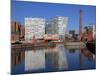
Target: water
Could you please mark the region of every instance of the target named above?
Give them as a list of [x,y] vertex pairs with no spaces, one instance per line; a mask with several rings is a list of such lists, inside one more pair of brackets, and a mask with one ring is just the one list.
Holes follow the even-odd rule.
[[62,44],[58,44],[58,45],[55,46],[57,47],[49,48],[37,48],[34,50],[27,50],[18,52],[17,50],[17,52],[13,52],[12,55],[12,62],[11,73],[14,74],[32,73],[48,72],[61,71],[65,71],[80,70],[94,69],[96,68],[95,63],[96,65],[96,59],[95,55],[93,55],[90,51],[85,48],[75,47],[77,46],[73,47],[75,46],[67,46],[67,47]]

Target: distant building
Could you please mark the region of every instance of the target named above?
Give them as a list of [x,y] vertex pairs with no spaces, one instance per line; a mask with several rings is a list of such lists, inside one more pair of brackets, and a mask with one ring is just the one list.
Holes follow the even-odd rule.
[[94,25],[87,25],[85,28],[85,32],[83,34],[82,39],[88,41],[94,40],[95,38],[95,34],[96,36],[95,31]]
[[72,37],[73,39],[75,35],[75,30],[70,30],[69,33]]
[[25,28],[22,24],[21,26],[21,30],[20,35],[20,40],[26,40],[24,39],[25,35]]
[[25,33],[24,29],[24,25],[23,27],[20,23],[12,21],[11,24],[11,41],[17,41],[21,40],[22,35],[24,38],[24,33]]
[[69,33],[69,40],[78,41],[79,37],[79,35],[74,31],[76,30],[70,30]]
[[60,17],[54,17],[51,21],[47,23],[47,26],[46,30],[47,34],[58,34],[60,39],[64,38],[66,33],[66,27],[68,23],[68,17],[64,17],[58,16]]
[[45,33],[45,19],[41,18],[25,18],[25,40],[28,42],[32,42],[32,38],[35,37],[37,39],[42,39]]
[[96,27],[97,26],[93,25],[93,39],[96,39]]

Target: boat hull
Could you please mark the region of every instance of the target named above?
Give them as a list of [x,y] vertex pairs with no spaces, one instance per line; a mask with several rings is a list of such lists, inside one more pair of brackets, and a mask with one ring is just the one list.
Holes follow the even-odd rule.
[[96,54],[96,47],[95,42],[88,41],[86,44],[87,49],[94,54]]

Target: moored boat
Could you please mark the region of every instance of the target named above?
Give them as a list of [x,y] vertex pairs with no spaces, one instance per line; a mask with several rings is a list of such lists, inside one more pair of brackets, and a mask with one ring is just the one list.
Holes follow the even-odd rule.
[[96,53],[96,46],[95,41],[88,41],[86,44],[87,49],[94,54]]

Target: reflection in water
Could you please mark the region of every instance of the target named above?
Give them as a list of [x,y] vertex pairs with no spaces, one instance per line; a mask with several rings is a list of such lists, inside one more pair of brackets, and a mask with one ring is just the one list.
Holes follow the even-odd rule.
[[46,66],[48,66],[48,68],[50,68],[54,70],[57,70],[58,68],[58,52],[56,51],[52,52],[46,52],[45,54]]
[[50,70],[58,70],[67,69],[68,64],[67,63],[66,59],[65,50],[63,46],[59,45],[57,45],[56,48],[39,50],[34,51],[30,50],[32,51],[25,51],[25,71],[28,71],[40,69],[44,69],[46,64],[47,65],[48,65],[49,68],[53,68]]
[[69,53],[75,53],[76,50],[75,49],[71,49],[70,48]]
[[81,47],[79,56],[80,60],[79,58],[80,62],[80,70],[84,69],[84,60],[83,62],[84,56],[85,56],[89,62],[93,62],[94,58],[93,60],[93,55],[90,51],[85,48],[82,48]]
[[83,68],[83,59],[82,50],[80,48],[79,58],[80,70],[84,69]]
[[86,58],[90,61],[93,61],[93,56],[94,56],[90,51],[85,48],[86,49],[80,49],[82,54],[86,57],[88,57]]
[[67,71],[68,67],[68,63],[67,58],[65,53],[65,49],[63,45],[58,45],[57,49],[59,50],[59,70],[65,70],[66,69]]
[[21,52],[12,52],[11,55],[11,60],[12,58],[11,63],[12,67],[14,64],[14,66],[18,64],[22,64],[20,63],[24,60],[25,56],[25,52],[23,51],[19,51]]
[[57,45],[56,48],[54,48],[52,52],[47,52],[45,53],[46,65],[50,65],[48,66],[54,70],[64,70],[68,68],[68,64],[66,59],[65,50],[63,46],[64,45]]
[[36,52],[32,51],[25,51],[25,71],[29,71],[32,70],[45,68],[45,56],[44,52],[40,50],[41,51],[34,51]]
[[[12,58],[12,73],[16,74],[29,72],[40,72],[37,70],[42,70],[42,72],[56,71],[63,70],[79,70],[83,69],[81,70],[86,69],[95,69],[95,57],[90,51],[85,48],[80,48],[80,46],[78,50],[78,47],[76,48],[69,46],[71,47],[66,47],[62,44],[57,44],[56,47],[52,48],[37,48],[36,50],[32,50],[18,51],[12,51],[12,56],[11,54]],[[21,69],[20,70],[20,71],[17,70]],[[22,63],[23,62],[25,63]],[[21,66],[22,65],[24,66]]]

